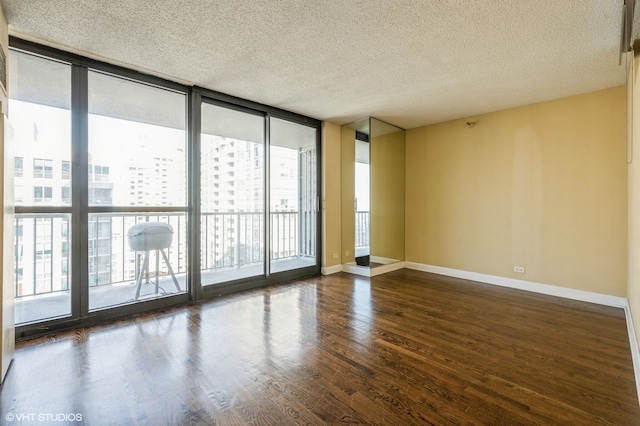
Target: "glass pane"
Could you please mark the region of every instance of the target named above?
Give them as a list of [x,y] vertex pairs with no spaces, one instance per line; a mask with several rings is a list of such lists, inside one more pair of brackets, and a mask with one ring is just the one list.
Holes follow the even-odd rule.
[[11,120],[14,136],[15,161],[14,165],[15,181],[15,203],[19,206],[70,206],[71,198],[64,196],[64,189],[70,190],[71,166],[71,116],[70,112],[71,86],[71,69],[69,65],[20,52],[10,50],[9,96]]
[[89,71],[89,205],[94,206],[114,205],[119,206],[186,206],[186,149],[185,114],[186,96],[182,94],[95,72]]
[[187,250],[186,213],[159,213],[147,214],[125,213],[102,213],[89,215],[88,257],[89,275],[88,279],[90,310],[93,310],[186,292]]
[[264,117],[203,103],[202,108],[201,161],[201,255],[202,285],[209,285],[249,277],[262,275],[264,271]]
[[[64,176],[61,165],[65,162],[70,164],[71,152],[71,121],[70,107],[71,67],[66,64],[10,50],[9,98],[15,154],[14,168],[15,178],[15,202],[17,206],[33,207],[70,205],[70,198],[63,197],[63,189],[70,189],[70,176]],[[17,214],[15,220],[15,324],[22,324],[71,315],[70,274],[70,215],[50,213],[37,215]]]
[[355,225],[355,251],[356,261],[359,265],[364,266],[369,262],[367,258],[370,254],[370,143],[359,140],[355,140],[355,179],[354,184],[356,208]]
[[277,272],[316,265],[316,204],[317,200],[316,151],[316,129],[284,120],[272,118],[270,124],[270,225],[271,229],[270,242],[271,272]]
[[15,219],[15,292],[16,302],[15,306],[16,324],[20,324],[58,317],[70,315],[71,311],[71,243],[70,226],[71,216],[66,214],[38,215],[16,214]]
[[[151,206],[159,208],[153,213],[139,213],[127,212],[90,214],[88,220],[89,309],[93,310],[186,292],[187,251],[186,224],[187,191],[186,128],[186,95],[112,76],[89,71],[89,126],[88,193],[90,206]],[[161,211],[163,206],[184,207],[186,212],[169,213]],[[149,242],[140,246],[136,241]],[[148,223],[146,228],[137,225]]]

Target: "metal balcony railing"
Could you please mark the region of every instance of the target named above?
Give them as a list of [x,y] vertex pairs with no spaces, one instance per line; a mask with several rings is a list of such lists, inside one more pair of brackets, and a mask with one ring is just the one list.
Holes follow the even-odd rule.
[[[175,274],[187,273],[187,213],[157,213],[151,214],[129,213],[90,214],[88,222],[88,244],[89,286],[95,286],[122,283],[135,280],[140,267],[139,255],[132,251],[128,245],[127,232],[130,227],[140,222],[157,221],[171,224],[174,231],[172,246],[166,251]],[[70,290],[71,284],[71,216],[67,214],[17,214],[15,220],[16,298]],[[264,213],[239,213],[206,213],[201,215],[201,271],[209,271],[246,266],[264,262]],[[271,240],[270,255],[272,261],[300,256],[315,256],[315,216],[313,212],[288,211],[270,213]],[[169,274],[164,264],[157,275]],[[146,273],[155,274],[155,267]]]
[[355,230],[355,247],[368,247],[370,244],[370,211],[356,211]]

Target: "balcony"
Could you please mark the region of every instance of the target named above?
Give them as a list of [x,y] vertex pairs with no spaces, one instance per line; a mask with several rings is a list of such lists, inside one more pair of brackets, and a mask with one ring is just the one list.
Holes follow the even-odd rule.
[[[139,301],[186,292],[187,252],[187,222],[185,213],[150,214],[130,213],[109,213],[89,215],[87,250],[88,274],[89,296],[89,310],[96,310],[136,302],[137,278],[142,276]],[[70,315],[71,299],[71,217],[67,214],[17,214],[16,219],[15,257],[16,261],[16,323],[21,324]],[[246,277],[260,276],[264,270],[264,226],[263,213],[209,213],[201,215],[201,282],[205,285],[213,285]],[[278,272],[316,265],[313,215],[296,212],[275,212],[270,215],[271,237],[271,272]],[[127,231],[134,224],[151,221],[170,223],[174,231],[172,243],[165,253],[180,290],[176,288],[167,265],[161,253],[150,250],[148,263],[143,271],[143,252],[133,252],[128,245]]]
[[355,219],[355,249],[362,249],[366,248],[368,250],[370,243],[370,211],[357,211]]

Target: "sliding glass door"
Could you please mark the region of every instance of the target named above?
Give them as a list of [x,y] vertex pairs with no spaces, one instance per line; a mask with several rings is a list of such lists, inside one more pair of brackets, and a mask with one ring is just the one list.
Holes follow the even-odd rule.
[[264,113],[210,101],[201,104],[200,161],[200,264],[201,282],[204,287],[241,281],[265,279],[274,274],[306,268],[317,268],[317,204],[317,128],[270,116]]
[[276,118],[270,118],[270,254],[271,266],[270,271],[274,273],[308,267],[316,265],[317,204],[316,129],[311,127]]
[[264,275],[265,255],[264,243],[265,227],[264,213],[265,187],[264,183],[265,157],[265,121],[264,115],[206,103],[202,103],[200,146],[200,242],[201,281],[204,286]]

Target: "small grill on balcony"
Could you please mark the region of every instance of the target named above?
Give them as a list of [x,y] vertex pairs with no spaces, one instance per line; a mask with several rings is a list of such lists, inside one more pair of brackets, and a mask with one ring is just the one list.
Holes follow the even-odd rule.
[[161,222],[143,222],[130,227],[127,233],[130,247],[133,251],[140,252],[144,252],[144,260],[137,277],[136,282],[136,291],[134,301],[139,299],[143,275],[149,264],[149,251],[156,250],[155,294],[159,292],[159,253],[161,253],[169,272],[178,291],[181,290],[178,283],[171,266],[165,250],[172,245],[173,229],[170,224]]

